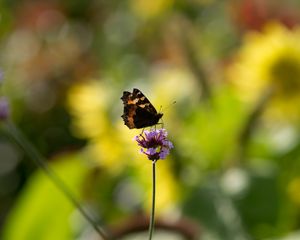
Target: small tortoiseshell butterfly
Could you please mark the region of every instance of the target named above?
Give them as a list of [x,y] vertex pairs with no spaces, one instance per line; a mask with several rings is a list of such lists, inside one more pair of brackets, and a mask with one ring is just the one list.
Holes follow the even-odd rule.
[[122,116],[124,123],[129,129],[138,128],[143,128],[155,125],[157,124],[159,120],[163,115],[162,113],[158,113],[155,108],[139,89],[134,88],[132,93],[127,91],[123,91],[123,95],[121,98],[123,102],[124,106],[124,112]]

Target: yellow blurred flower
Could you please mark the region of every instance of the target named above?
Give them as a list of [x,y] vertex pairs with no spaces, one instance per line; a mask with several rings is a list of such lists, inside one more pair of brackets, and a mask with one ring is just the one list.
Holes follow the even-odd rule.
[[300,205],[300,190],[299,192],[300,186],[300,177],[296,177],[289,182],[287,190],[289,197],[291,200],[293,202],[298,205]]
[[[112,106],[119,104],[121,112],[122,107],[122,103],[120,99],[121,91],[117,97],[111,86],[103,81],[90,80],[73,86],[69,91],[67,106],[73,118],[73,132],[79,137],[88,139],[88,143],[86,149],[88,154],[108,173],[114,176],[118,176],[129,167],[134,170],[137,182],[144,188],[144,195],[141,200],[144,204],[144,207],[149,210],[150,208],[152,181],[152,163],[143,155],[139,153],[140,146],[132,139],[142,131],[140,130],[129,130],[124,124],[120,116],[122,114],[120,111],[118,116],[114,116],[112,112]],[[162,179],[157,184],[157,191],[159,196],[156,201],[158,212],[162,212],[175,204],[178,198],[178,186],[172,173],[170,166],[169,158],[160,163],[159,161],[157,168],[157,176]]]
[[[70,90],[68,97],[68,104],[69,110],[73,118],[73,127],[75,135],[89,140],[88,148],[94,159],[97,159],[98,163],[112,173],[118,174],[118,172],[124,168],[128,163],[120,159],[133,155],[135,151],[134,146],[131,141],[134,135],[128,136],[129,134],[124,131],[126,129],[121,127],[121,117],[119,121],[119,128],[116,128],[117,124],[115,126],[113,120],[110,116],[110,111],[109,107],[112,105],[112,101],[114,101],[112,92],[110,93],[109,88],[99,81],[95,80],[91,80],[87,82],[73,86]],[[119,136],[124,135],[128,137],[128,140]]]
[[[164,114],[162,120],[169,130],[170,128],[173,134],[181,134],[180,132],[184,131],[184,126],[180,125],[185,123],[180,121],[176,113],[175,109],[180,105],[185,105],[185,109],[190,108],[196,107],[199,102],[201,95],[198,85],[197,81],[189,69],[181,68],[171,65],[162,65],[154,68],[150,77],[150,80],[152,84],[150,87],[149,93],[152,93],[151,98],[151,102]],[[175,106],[172,104],[176,102]]]
[[230,80],[234,83],[243,98],[251,101],[259,99],[267,91],[271,89],[273,94],[269,105],[267,113],[273,116],[288,117],[291,119],[299,118],[300,114],[300,110],[299,106],[300,100],[300,28],[290,30],[278,23],[268,23],[262,32],[251,32],[246,35],[242,46],[237,55],[237,61],[229,67],[228,71]]
[[[171,174],[170,157],[165,160],[159,160],[156,164],[156,210],[159,212],[167,212],[175,207],[176,203],[180,196],[179,187],[176,182],[173,175]],[[141,155],[141,157],[145,159],[144,162],[143,159],[139,159],[139,167],[140,171],[138,171],[138,178],[142,185],[146,190],[143,200],[144,208],[150,211],[151,207],[152,199],[152,162]]]
[[156,17],[162,14],[173,5],[173,0],[158,0],[154,1],[136,0],[131,0],[130,2],[130,6],[134,13],[141,18],[145,19],[150,18]]
[[82,137],[95,138],[101,136],[108,127],[109,123],[106,114],[107,110],[105,105],[106,105],[108,101],[108,97],[107,93],[98,81],[92,81],[88,84],[79,84],[74,86],[69,90],[69,94],[68,103],[70,113],[74,116],[73,121],[74,128],[78,136]]

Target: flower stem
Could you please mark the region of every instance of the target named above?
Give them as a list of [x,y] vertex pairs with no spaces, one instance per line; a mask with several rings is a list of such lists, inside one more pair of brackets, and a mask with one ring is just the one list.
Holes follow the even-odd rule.
[[92,226],[95,230],[101,237],[101,239],[105,240],[109,239],[104,232],[92,218],[84,209],[80,203],[61,179],[48,165],[44,158],[37,150],[27,139],[17,127],[11,122],[7,121],[6,124],[7,135],[20,146],[29,157],[38,165],[54,184],[77,209],[82,215]]
[[153,160],[152,163],[152,182],[153,186],[152,191],[152,205],[150,221],[149,228],[149,240],[151,240],[154,228],[155,209],[155,201],[156,183],[156,161],[158,160]]

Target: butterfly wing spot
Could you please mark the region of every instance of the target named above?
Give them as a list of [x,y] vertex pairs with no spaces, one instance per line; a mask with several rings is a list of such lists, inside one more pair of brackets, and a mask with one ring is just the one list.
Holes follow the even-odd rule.
[[145,108],[150,106],[149,103],[144,103],[146,104],[139,104],[138,107]]
[[136,105],[130,104],[125,106],[124,107],[124,114],[120,117],[122,117],[126,126],[131,129],[135,128],[134,119],[135,114],[136,110]]

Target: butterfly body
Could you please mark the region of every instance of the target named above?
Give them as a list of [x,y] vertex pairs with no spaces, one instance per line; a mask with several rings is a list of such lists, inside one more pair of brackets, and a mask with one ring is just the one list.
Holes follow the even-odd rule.
[[122,116],[124,123],[129,129],[138,128],[143,128],[155,125],[159,122],[160,118],[164,115],[162,113],[158,113],[155,108],[151,103],[144,95],[140,90],[134,88],[132,93],[127,91],[123,91],[123,95],[121,98],[123,102],[124,106],[124,112]]

